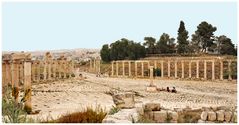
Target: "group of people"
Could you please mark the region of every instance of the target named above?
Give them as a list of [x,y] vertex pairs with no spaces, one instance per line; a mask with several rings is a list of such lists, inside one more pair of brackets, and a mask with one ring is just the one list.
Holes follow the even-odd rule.
[[169,87],[165,88],[167,89],[161,88],[163,89],[159,89],[159,91],[165,91],[175,93],[177,93],[177,91],[175,87],[171,88],[173,89],[171,91]]

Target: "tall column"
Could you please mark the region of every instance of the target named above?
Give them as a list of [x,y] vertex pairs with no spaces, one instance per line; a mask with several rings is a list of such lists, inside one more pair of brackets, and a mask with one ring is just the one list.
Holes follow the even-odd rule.
[[41,79],[41,63],[40,61],[37,67],[37,81],[39,82]]
[[161,61],[161,77],[164,77],[164,72],[163,61]]
[[196,71],[196,78],[199,78],[199,60],[197,60],[196,63],[197,70]]
[[7,85],[6,80],[6,63],[2,62],[2,86],[6,86]]
[[116,76],[118,76],[118,61],[116,61]]
[[63,76],[64,80],[66,77],[66,61],[63,62],[63,68],[64,66],[62,73],[63,71]]
[[25,102],[24,108],[28,114],[29,113],[32,111],[31,96],[31,62],[26,61],[25,63],[24,61],[24,92],[25,98],[24,96],[25,100],[24,98]]
[[135,77],[137,77],[137,61],[135,61]]
[[223,80],[223,61],[221,59],[220,64],[220,80]]
[[19,66],[19,80],[21,84],[23,83],[24,79],[24,66],[23,68],[24,64],[22,63],[20,63]]
[[181,61],[182,71],[182,78],[184,78],[184,61]]
[[153,83],[153,66],[149,66],[150,72],[150,86],[154,86]]
[[46,80],[47,74],[47,62],[44,62],[44,69],[43,73],[44,77],[44,80]]
[[231,60],[229,60],[228,63],[228,72],[229,72],[228,76],[228,80],[232,80],[231,73],[232,75],[231,66]]
[[175,62],[175,78],[177,78],[177,59]]
[[129,67],[128,71],[129,69],[129,76],[131,76],[131,62],[129,61],[128,63]]
[[53,78],[56,79],[56,63],[57,62],[53,61]]
[[48,79],[51,79],[51,67],[52,63],[50,62],[49,61],[48,68]]
[[12,81],[12,85],[13,89],[12,94],[17,104],[19,101],[19,66],[18,62],[14,61],[13,61],[11,65],[11,71]]
[[92,59],[90,59],[90,73],[92,70]]
[[204,61],[204,78],[206,81],[207,77],[207,63],[205,59]]
[[155,59],[154,61],[154,69],[158,68],[157,67],[157,64]]
[[8,85],[11,85],[11,65],[9,63],[5,63],[7,64],[6,67],[6,81]]
[[191,78],[191,63],[192,63],[190,59],[189,64],[189,78]]
[[111,76],[115,75],[114,74],[114,61],[112,61],[111,64],[112,68],[111,66]]
[[123,60],[122,62],[123,72],[123,76],[125,76],[125,65]]
[[96,72],[96,59],[94,59],[94,72]]
[[215,80],[215,62],[216,61],[212,60],[212,80]]
[[170,61],[168,61],[168,77],[170,77]]
[[141,62],[141,76],[144,77],[144,62]]

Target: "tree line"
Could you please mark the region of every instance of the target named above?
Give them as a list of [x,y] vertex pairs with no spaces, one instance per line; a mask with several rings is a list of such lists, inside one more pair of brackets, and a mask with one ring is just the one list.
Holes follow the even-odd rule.
[[[216,27],[210,24],[205,21],[201,22],[197,27],[197,29],[193,35],[192,33],[192,37],[191,41],[189,40],[188,31],[186,30],[184,22],[180,20],[180,24],[178,29],[177,40],[166,33],[163,33],[158,40],[152,37],[144,37],[144,42],[141,46],[141,42],[134,42],[133,40],[129,40],[125,38],[123,38],[114,42],[109,45],[104,43],[100,52],[100,55],[103,61],[108,62],[115,60],[121,60],[128,59],[135,60],[140,58],[144,58],[148,54],[178,54],[182,55],[187,54],[192,54],[211,53],[223,55],[237,55],[237,49],[233,43],[232,43],[231,39],[224,35],[216,36],[215,37],[214,33],[217,29]],[[176,45],[175,40],[177,43]]]

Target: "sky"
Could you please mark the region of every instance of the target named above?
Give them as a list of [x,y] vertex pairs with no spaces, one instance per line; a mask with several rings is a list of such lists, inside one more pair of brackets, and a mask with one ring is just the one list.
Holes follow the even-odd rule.
[[206,21],[212,25],[217,27],[216,36],[225,35],[230,38],[234,44],[237,43],[237,7],[236,2],[171,2],[99,2],[39,2],[18,2],[4,2],[2,9],[2,33],[3,38],[2,49],[4,51],[24,51],[47,50],[63,49],[86,48],[101,48],[103,44],[109,44],[122,38],[126,38],[138,42],[143,42],[144,37],[149,36],[156,38],[158,40],[163,33],[167,33],[172,37],[177,38],[177,31],[181,20],[184,21],[186,29],[189,33],[189,38],[194,33],[198,26],[202,21]]

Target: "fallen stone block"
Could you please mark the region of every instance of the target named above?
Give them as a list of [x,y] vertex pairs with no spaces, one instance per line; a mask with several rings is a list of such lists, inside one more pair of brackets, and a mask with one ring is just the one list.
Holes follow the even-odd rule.
[[207,119],[208,114],[207,111],[203,111],[201,114],[201,120],[202,120],[206,121]]
[[168,111],[168,117],[171,117],[172,118],[171,121],[177,121],[178,119],[178,113],[173,111]]
[[135,107],[134,94],[132,93],[126,92],[128,93],[122,93],[116,94],[112,96],[113,98],[113,100],[117,107],[124,109],[125,107],[125,109],[129,108],[133,108]]
[[144,109],[144,111],[160,111],[161,107],[160,109],[160,103],[146,103]]
[[226,122],[227,122],[231,121],[232,113],[231,111],[225,111],[224,114],[224,118]]
[[224,121],[224,111],[222,110],[218,110],[220,111],[216,111],[217,120],[220,121]]
[[208,114],[208,121],[215,121],[216,119],[216,113],[213,111],[209,111]]
[[154,111],[154,121],[156,121],[158,123],[164,123],[167,118],[167,111],[161,110],[163,111]]

